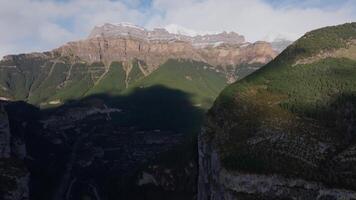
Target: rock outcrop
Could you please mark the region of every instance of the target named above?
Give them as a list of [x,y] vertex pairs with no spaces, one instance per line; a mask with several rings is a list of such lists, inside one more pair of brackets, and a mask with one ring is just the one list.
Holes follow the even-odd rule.
[[11,134],[9,120],[7,113],[4,108],[4,104],[0,102],[0,147],[1,151],[0,158],[0,199],[9,200],[25,200],[29,199],[29,173],[24,163],[25,152],[24,149],[25,147],[23,138],[19,138]]
[[134,59],[140,60],[147,65],[145,70],[149,73],[152,72],[169,59],[187,59],[205,62],[218,68],[221,67],[231,66],[235,68],[243,64],[265,64],[274,58],[279,53],[272,48],[271,43],[263,42],[257,42],[252,44],[245,41],[244,37],[233,32],[229,33],[225,32],[218,34],[199,36],[194,37],[170,33],[164,29],[156,29],[150,31],[140,27],[128,24],[120,24],[116,25],[108,24],[99,27],[95,27],[87,39],[69,43],[54,50],[55,54],[72,57],[75,56],[89,63],[98,62],[103,62],[107,65],[114,61],[130,61]]
[[2,104],[1,106],[0,109],[0,158],[6,158],[10,157],[10,131],[8,117]]
[[247,173],[235,171],[231,171],[224,168],[221,162],[221,157],[216,147],[215,148],[213,143],[207,142],[205,132],[203,131],[199,139],[199,167],[198,190],[198,200],[238,200],[236,199],[248,200],[252,199],[256,200],[273,199],[314,199],[318,200],[331,199],[339,200],[346,199],[356,199],[356,191],[342,189],[318,182],[310,181],[299,178],[290,178],[276,174],[263,174]]
[[186,35],[182,34],[176,34],[168,32],[165,28],[156,28],[151,31],[141,27],[128,23],[120,23],[116,25],[107,23],[101,26],[97,26],[93,29],[88,38],[96,38],[101,37],[110,38],[115,37],[134,38],[147,41],[183,41],[191,43],[194,46],[200,47],[219,44],[223,43],[234,44],[240,44],[245,43],[245,38],[242,36],[234,32],[229,32],[231,33],[224,32],[216,34],[211,34],[191,36]]
[[[211,105],[214,98],[226,84],[252,72],[275,57],[277,53],[267,42],[246,43],[241,35],[234,33],[224,33],[193,37],[169,33],[163,29],[148,31],[139,27],[126,24],[117,26],[109,25],[95,28],[87,39],[69,43],[50,52],[6,56],[0,63],[0,98],[25,101],[43,108],[49,106],[60,106],[57,114],[55,108],[41,117],[44,126],[35,123],[27,128],[25,119],[15,116],[11,120],[10,126],[12,130],[4,129],[0,136],[5,141],[0,144],[1,152],[14,162],[0,167],[11,179],[13,184],[5,189],[8,199],[26,199],[28,175],[26,168],[21,164],[26,156],[26,150],[23,135],[27,132],[26,142],[29,152],[28,166],[31,173],[31,180],[38,184],[31,185],[31,197],[35,199],[45,199],[69,197],[74,200],[88,197],[98,199],[108,194],[108,199],[117,199],[118,187],[120,195],[128,195],[127,187],[132,187],[131,179],[143,164],[149,163],[159,154],[177,149],[177,145],[186,146],[184,138],[200,122],[202,110]],[[190,197],[195,195],[196,162],[192,161],[176,167],[167,166],[145,170],[141,182],[142,187],[150,187],[152,183],[164,191],[172,194],[188,192]],[[96,106],[81,107],[80,104],[89,105],[91,101],[78,101],[94,95],[92,104]],[[108,101],[118,105],[99,106],[101,101]],[[29,110],[25,112],[30,119],[36,112]],[[184,159],[195,160],[194,154]],[[9,123],[4,120],[3,127],[9,127]],[[184,149],[183,154],[194,151]],[[130,90],[130,94],[120,95]],[[162,109],[167,115],[162,116]]]
[[87,39],[71,42],[49,52],[14,55],[5,56],[0,62],[0,99],[7,100],[21,100],[44,107],[59,105],[70,99],[74,99],[100,92],[110,92],[119,93],[145,78],[149,79],[151,73],[163,66],[171,60],[200,63],[205,64],[204,71],[210,71],[218,76],[224,77],[224,84],[231,83],[251,73],[274,58],[279,53],[272,49],[271,43],[263,42],[256,42],[252,44],[245,41],[243,37],[234,32],[197,36],[193,37],[184,35],[170,33],[164,29],[155,29],[151,31],[133,25],[123,24],[116,25],[106,24],[95,28]]

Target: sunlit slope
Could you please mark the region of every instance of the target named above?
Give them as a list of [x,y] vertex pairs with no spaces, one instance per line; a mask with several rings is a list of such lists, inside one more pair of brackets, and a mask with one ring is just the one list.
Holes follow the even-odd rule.
[[333,27],[328,27],[308,33],[289,47],[273,61],[246,78],[226,88],[219,97],[209,113],[206,122],[207,134],[212,142],[218,145],[224,166],[228,169],[261,173],[277,173],[320,181],[356,189],[356,179],[346,174],[354,174],[356,170],[354,159],[356,155],[353,150],[355,143],[356,117],[356,53],[355,49],[356,29],[356,23]]
[[222,89],[227,85],[227,81],[224,75],[214,70],[212,67],[205,63],[185,60],[170,60],[167,62],[157,70],[147,77],[141,80],[132,87],[149,87],[155,85],[161,85],[169,88],[176,89],[180,90],[187,93],[192,96],[192,101],[198,106],[206,107],[212,104],[212,103]]
[[140,61],[136,60],[128,62],[112,62],[109,66],[102,63],[94,63],[90,64],[83,62],[73,62],[65,58],[48,59],[47,57],[40,55],[36,55],[31,57],[24,55],[16,57],[14,60],[2,61],[0,64],[0,96],[7,99],[27,101],[32,104],[46,107],[59,105],[69,100],[77,100],[92,95],[100,94],[119,95],[129,92],[135,88],[139,88],[160,85],[190,94],[195,105],[206,108],[211,104],[222,89],[228,84],[224,74],[205,63],[188,60],[169,60],[152,73],[145,76],[140,66]]

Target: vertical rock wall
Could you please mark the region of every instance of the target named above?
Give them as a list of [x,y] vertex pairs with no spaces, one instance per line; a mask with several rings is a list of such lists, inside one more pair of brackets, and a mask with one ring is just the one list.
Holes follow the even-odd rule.
[[10,124],[8,116],[6,111],[4,107],[4,103],[0,102],[0,199],[7,200],[29,200],[29,172],[28,172],[24,162],[24,158],[26,157],[26,149],[24,139],[23,137],[18,137],[11,134],[10,128]]

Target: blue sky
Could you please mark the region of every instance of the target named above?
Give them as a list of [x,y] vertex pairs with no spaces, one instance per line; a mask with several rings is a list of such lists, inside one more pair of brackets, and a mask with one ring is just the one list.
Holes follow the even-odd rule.
[[356,21],[356,0],[10,0],[0,0],[0,25],[3,29],[0,33],[0,57],[4,55],[37,51],[44,51],[53,49],[69,41],[85,39],[95,25],[106,23],[130,22],[151,29],[155,27],[165,27],[171,24],[176,24],[199,33],[207,32],[234,31],[244,35],[248,41],[271,40],[278,38],[296,39],[306,32],[320,27]]
[[264,1],[276,7],[285,6],[289,6],[308,7],[322,7],[337,6],[346,2],[348,1],[346,0],[266,0]]
[[[294,6],[292,7],[300,7],[304,8],[309,7],[321,8],[330,7],[336,7],[341,5],[349,1],[347,0],[263,0],[263,1],[272,6],[277,8]],[[130,0],[124,0],[121,2],[123,2],[129,6],[131,6],[142,10],[149,9],[152,7],[152,0],[138,0],[134,1]],[[69,1],[67,0],[56,0],[59,1]],[[119,1],[117,0],[111,0],[114,1]]]

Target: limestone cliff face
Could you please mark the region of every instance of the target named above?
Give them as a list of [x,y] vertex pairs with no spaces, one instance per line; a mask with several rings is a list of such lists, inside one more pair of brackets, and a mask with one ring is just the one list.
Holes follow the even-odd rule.
[[214,66],[222,66],[223,68],[227,66],[237,66],[243,64],[266,63],[272,60],[276,56],[276,52],[272,50],[271,45],[266,42],[257,42],[252,44],[234,45],[227,44],[214,47],[208,47],[197,50],[203,59],[203,60]]
[[237,33],[233,32],[225,32],[212,34],[198,35],[187,35],[178,33],[173,33],[168,31],[164,28],[155,28],[152,30],[148,30],[142,27],[132,24],[128,23],[124,23],[114,24],[107,23],[101,26],[96,26],[91,32],[88,38],[92,38],[105,37],[105,38],[116,37],[137,38],[142,40],[151,41],[183,41],[188,42],[198,47],[213,45],[221,43],[236,44],[240,44],[245,42],[245,38]]
[[[61,103],[58,98],[48,99],[57,90],[67,90],[67,88],[77,87],[76,81],[92,82],[96,87],[110,71],[110,65],[118,62],[122,64],[125,75],[125,87],[130,86],[129,75],[135,62],[138,66],[138,73],[146,77],[161,66],[171,59],[196,61],[211,65],[210,69],[225,76],[227,83],[231,83],[251,73],[274,58],[279,53],[272,49],[271,43],[263,42],[249,43],[245,41],[244,37],[234,32],[207,35],[189,36],[170,33],[164,29],[155,29],[151,31],[132,25],[113,25],[107,24],[103,26],[94,28],[89,37],[83,40],[71,42],[49,52],[14,55],[5,56],[0,62],[0,73],[4,75],[0,77],[0,100],[29,100],[29,102],[44,105]],[[83,95],[91,86],[87,83],[82,83],[80,87],[89,87],[81,91]],[[72,98],[78,98],[75,94]],[[41,92],[48,89],[45,93]]]
[[198,189],[198,200],[245,200],[284,199],[303,199],[318,200],[331,199],[335,200],[352,199],[356,199],[356,192],[352,190],[339,189],[331,187],[322,183],[310,181],[299,178],[289,178],[276,174],[265,175],[261,174],[247,173],[235,171],[230,171],[223,167],[221,161],[221,156],[213,142],[208,140],[206,135],[206,131],[204,128],[199,138],[199,145],[198,149],[199,153],[199,166]]
[[192,37],[188,36],[168,33],[165,29],[156,29],[152,31],[148,31],[142,28],[130,25],[115,25],[107,24],[103,26],[94,28],[88,39],[69,43],[53,51],[57,54],[64,56],[74,56],[89,63],[98,62],[103,62],[107,65],[114,61],[129,61],[133,59],[138,59],[146,64],[145,69],[148,73],[152,72],[169,59],[188,59],[205,62],[219,68],[229,66],[236,68],[240,65],[245,64],[265,64],[274,58],[279,53],[272,49],[271,43],[263,42],[249,43],[245,42],[244,38],[236,33],[224,33],[209,35]]
[[85,61],[92,63],[93,62],[104,62],[105,64],[109,64],[114,61],[129,61],[135,59],[135,58],[145,62],[149,66],[148,71],[151,72],[170,58],[176,58],[195,59],[199,60],[201,59],[197,53],[193,51],[193,50],[189,44],[185,42],[176,42],[172,43],[166,42],[155,42],[153,43],[138,39],[118,38],[117,37],[109,38],[100,37],[82,41],[69,43],[54,51],[59,51],[61,55],[66,56],[74,55]]
[[232,45],[228,44],[215,47],[196,48],[188,42],[182,41],[166,42],[168,41],[150,42],[138,39],[118,38],[106,38],[100,37],[82,41],[69,43],[55,50],[57,52],[64,56],[74,55],[88,62],[102,62],[109,64],[114,61],[129,61],[136,58],[147,64],[149,72],[152,72],[169,59],[190,59],[205,62],[214,66],[235,66],[243,64],[266,63],[273,59],[277,54],[271,47],[269,43],[263,42],[258,42],[253,44],[239,45]]

